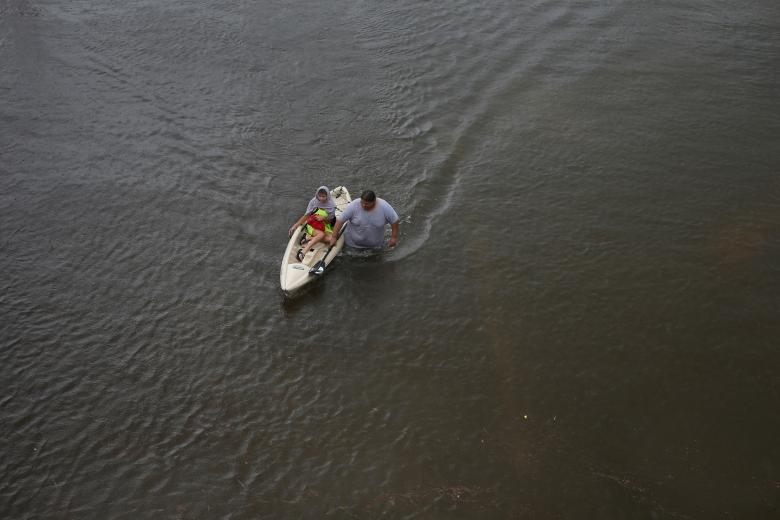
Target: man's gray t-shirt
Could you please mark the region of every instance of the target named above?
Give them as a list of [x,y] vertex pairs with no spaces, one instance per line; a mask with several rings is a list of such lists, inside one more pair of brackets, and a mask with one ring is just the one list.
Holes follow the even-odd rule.
[[378,249],[383,247],[384,241],[385,225],[397,223],[399,218],[396,212],[387,202],[380,198],[376,198],[376,205],[369,211],[364,210],[361,205],[361,199],[356,199],[349,203],[338,219],[349,223],[344,232],[346,245],[353,248],[370,249]]

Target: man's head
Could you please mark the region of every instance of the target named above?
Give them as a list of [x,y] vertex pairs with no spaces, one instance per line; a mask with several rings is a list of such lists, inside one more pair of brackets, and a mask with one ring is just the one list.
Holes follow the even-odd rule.
[[376,203],[376,194],[371,190],[366,190],[362,192],[360,197],[361,201],[361,206],[364,210],[369,211],[375,207]]

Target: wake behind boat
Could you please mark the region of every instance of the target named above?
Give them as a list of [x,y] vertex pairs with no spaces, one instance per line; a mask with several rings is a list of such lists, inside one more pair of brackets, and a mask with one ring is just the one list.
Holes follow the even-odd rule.
[[[280,271],[280,281],[281,289],[287,294],[293,293],[314,280],[324,272],[326,268],[342,249],[344,244],[343,232],[333,246],[322,242],[315,244],[301,261],[295,256],[302,247],[302,242],[306,235],[306,225],[302,224],[291,236],[282,259]],[[336,204],[335,213],[337,217],[341,214],[352,199],[347,189],[341,185],[330,191]]]

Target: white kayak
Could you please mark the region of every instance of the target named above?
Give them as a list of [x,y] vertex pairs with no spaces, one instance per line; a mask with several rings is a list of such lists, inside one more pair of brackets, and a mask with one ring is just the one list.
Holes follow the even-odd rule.
[[[341,251],[344,244],[344,238],[343,233],[332,247],[327,243],[320,242],[314,245],[304,258],[303,261],[299,261],[296,256],[298,251],[302,248],[301,241],[306,233],[304,224],[297,229],[290,238],[282,259],[280,271],[280,281],[281,289],[286,293],[291,293],[299,289],[317,278]],[[347,189],[341,185],[330,191],[336,204],[335,215],[340,215],[352,199]]]

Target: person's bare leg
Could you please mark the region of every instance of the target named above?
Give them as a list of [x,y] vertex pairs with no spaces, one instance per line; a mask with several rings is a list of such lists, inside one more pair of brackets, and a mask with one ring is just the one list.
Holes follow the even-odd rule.
[[302,255],[305,256],[312,247],[323,239],[325,235],[324,231],[319,230],[315,230],[314,234],[302,250]]

